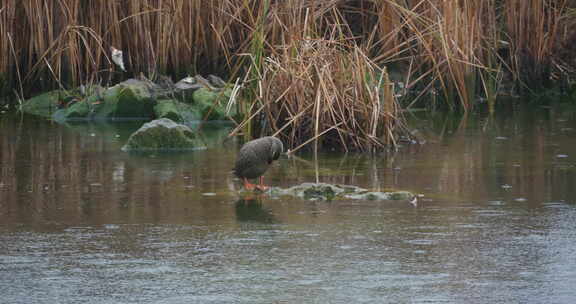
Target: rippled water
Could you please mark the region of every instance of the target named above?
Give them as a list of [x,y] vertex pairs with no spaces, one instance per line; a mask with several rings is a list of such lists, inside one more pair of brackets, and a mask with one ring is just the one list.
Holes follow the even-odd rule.
[[331,153],[299,154],[298,158],[282,159],[267,173],[267,183],[281,188],[309,181],[351,184],[375,190],[396,189],[412,191],[421,195],[416,206],[403,202],[345,201],[326,202],[272,197],[265,195],[240,196],[236,190],[240,183],[229,174],[239,145],[233,141],[221,142],[228,129],[216,126],[200,126],[209,149],[174,155],[130,155],[119,150],[129,134],[142,123],[60,125],[16,116],[0,116],[0,303],[575,303],[576,292],[576,112],[559,106],[529,111],[521,109],[492,118],[476,114],[464,119],[437,115],[413,117],[411,125],[419,129],[428,143],[403,147],[398,154],[369,156]]

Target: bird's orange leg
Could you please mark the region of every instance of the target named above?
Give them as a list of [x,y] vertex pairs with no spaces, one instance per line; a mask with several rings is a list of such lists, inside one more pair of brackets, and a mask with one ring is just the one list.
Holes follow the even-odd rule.
[[250,183],[247,178],[243,178],[244,184],[245,189],[248,190],[254,190],[256,186],[256,185]]
[[263,182],[263,177],[262,175],[259,179],[259,185],[256,186],[256,188],[262,191],[264,191],[268,189],[270,187],[265,186]]

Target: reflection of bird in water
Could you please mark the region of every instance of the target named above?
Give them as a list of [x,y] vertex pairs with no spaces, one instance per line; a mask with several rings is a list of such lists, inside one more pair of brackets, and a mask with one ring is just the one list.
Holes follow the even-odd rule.
[[240,198],[235,204],[236,218],[237,216],[238,221],[245,222],[275,223],[275,219],[268,209],[263,208],[262,202],[260,197],[247,197],[245,198]]
[[[262,191],[266,190],[267,188],[263,183],[263,175],[273,161],[278,159],[283,150],[283,145],[282,141],[275,137],[269,136],[247,142],[243,145],[238,154],[234,170],[235,175],[243,180],[245,189],[249,190],[258,189]],[[259,185],[251,184],[247,179],[254,179],[259,177]]]

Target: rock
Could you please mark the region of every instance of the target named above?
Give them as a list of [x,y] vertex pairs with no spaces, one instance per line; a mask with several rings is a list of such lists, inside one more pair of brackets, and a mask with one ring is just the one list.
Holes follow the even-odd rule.
[[93,104],[95,106],[94,113],[94,118],[99,119],[137,118],[152,118],[154,115],[154,108],[155,102],[151,95],[147,82],[131,79],[110,88],[103,92],[101,99]]
[[54,113],[58,110],[61,105],[65,104],[70,101],[73,97],[67,92],[62,90],[57,90],[45,93],[44,93],[26,100],[22,105],[20,109],[22,111],[29,114],[40,116],[47,118],[51,118]]
[[83,87],[69,91],[58,90],[41,94],[26,101],[21,108],[23,112],[48,118],[53,118],[58,121],[77,120],[96,120],[119,119],[129,118],[132,119],[138,118],[149,119],[154,116],[154,108],[155,102],[150,93],[149,85],[145,82],[132,79],[107,89],[97,86]]
[[200,75],[196,75],[195,77],[198,83],[202,85],[203,87],[212,91],[218,91],[218,89],[212,85],[212,83],[207,79]]
[[346,191],[344,188],[335,185],[323,183],[305,183],[286,189],[284,193],[304,198],[304,199],[321,200],[331,200],[342,193]]
[[64,119],[67,120],[82,119],[86,119],[89,115],[93,109],[93,107],[91,107],[89,102],[85,99],[85,100],[80,101],[73,104],[66,109],[64,111]]
[[376,200],[380,201],[387,200],[387,201],[394,200],[403,200],[410,201],[415,198],[414,194],[406,191],[384,192],[369,191],[359,187],[348,185],[339,185],[323,183],[302,183],[302,184],[285,189],[277,188],[270,188],[270,194],[278,196],[294,196],[309,200],[323,200],[327,201],[347,199],[358,200]]
[[156,115],[156,118],[167,118],[177,122],[193,121],[200,120],[202,117],[200,112],[195,108],[190,105],[177,101],[173,99],[164,99],[162,100],[158,100],[157,104],[154,107],[154,111]]
[[87,91],[90,95],[79,101],[67,107],[64,116],[65,120],[98,120],[121,119],[148,119],[154,116],[154,108],[155,102],[151,95],[148,82],[132,79],[130,79],[107,89],[101,88]]
[[217,92],[221,91],[221,89],[213,85],[211,80],[206,79],[200,75],[197,75],[193,77],[188,77],[184,78],[175,84],[175,96],[177,96],[180,101],[188,103],[193,104],[195,103],[194,98],[194,93],[199,89],[206,89],[213,92]]
[[193,104],[193,93],[198,89],[204,87],[202,84],[198,83],[195,77],[187,77],[182,79],[175,84],[175,95],[179,101],[187,103]]
[[208,79],[211,85],[218,88],[222,88],[226,86],[227,83],[219,77],[214,75],[210,75],[209,74]]
[[207,88],[200,88],[193,93],[194,104],[202,114],[203,119],[208,120],[227,120],[229,116],[233,116],[237,114],[233,111],[230,113],[226,113],[226,107],[229,99],[231,95],[231,90],[229,89],[224,90],[220,91],[213,91]]
[[162,118],[146,123],[138,130],[132,134],[122,149],[124,151],[168,151],[187,150],[203,148],[198,142],[196,135],[190,128],[184,125],[178,124],[171,120],[166,118]]
[[348,194],[343,197],[352,199],[356,199],[372,201],[389,200],[395,201],[402,200],[411,200],[414,195],[409,192],[402,191],[398,192],[367,192]]
[[416,196],[412,193],[407,191],[395,191],[393,192],[389,192],[389,199],[392,200],[408,200],[410,201],[414,199],[415,197]]
[[197,89],[203,87],[202,85],[198,83],[195,77],[190,77],[190,76],[182,79],[175,84],[175,87],[180,90]]
[[110,88],[104,88],[98,85],[84,86],[70,91],[58,90],[42,94],[30,99],[23,104],[21,110],[27,113],[54,119],[61,122],[73,120],[150,119],[154,117],[160,118],[165,117],[178,121],[189,121],[202,119],[209,120],[228,120],[228,117],[236,115],[236,107],[231,108],[230,114],[226,112],[226,107],[232,91],[231,88],[225,88],[226,84],[223,80],[210,74],[209,80],[199,75],[185,78],[173,85],[171,78],[160,75],[155,83],[143,77],[139,79],[129,79]]

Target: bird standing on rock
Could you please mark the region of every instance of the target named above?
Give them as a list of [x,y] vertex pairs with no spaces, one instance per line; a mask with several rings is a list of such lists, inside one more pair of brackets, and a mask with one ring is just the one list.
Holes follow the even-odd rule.
[[[278,159],[281,153],[283,153],[283,144],[281,140],[273,136],[269,136],[253,140],[246,143],[242,146],[238,154],[234,169],[235,175],[243,180],[244,186],[247,190],[252,190],[256,189],[264,191],[268,188],[263,183],[263,175],[273,161]],[[259,177],[259,185],[251,184],[247,179],[254,179]]]

